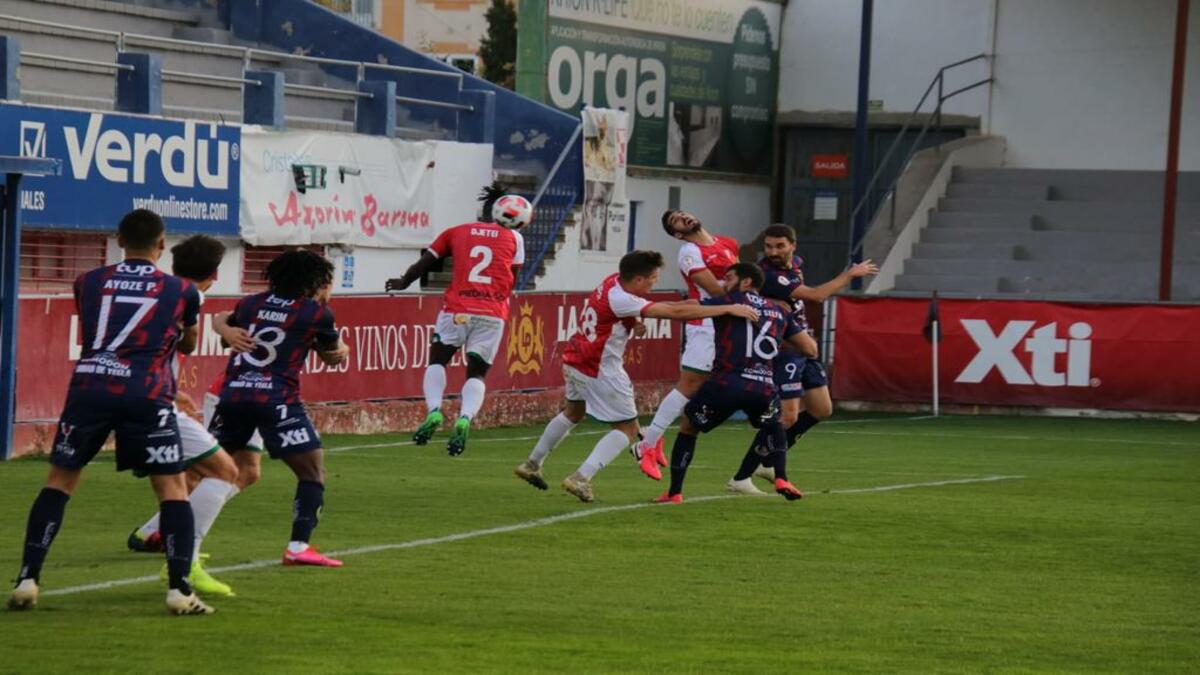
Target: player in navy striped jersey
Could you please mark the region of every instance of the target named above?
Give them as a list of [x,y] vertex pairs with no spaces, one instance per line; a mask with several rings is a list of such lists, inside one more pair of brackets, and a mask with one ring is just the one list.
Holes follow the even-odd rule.
[[191,563],[194,522],[187,491],[174,406],[177,382],[171,365],[177,351],[188,354],[196,347],[200,294],[193,283],[161,272],[155,264],[164,250],[165,226],[160,216],[142,209],[128,213],[118,226],[118,242],[126,254],[123,262],[82,273],[74,283],[74,296],[82,330],[82,352],[73,372],[52,450],[49,477],[29,513],[22,565],[8,607],[25,610],[37,604],[39,576],[48,550],[63,521],[66,504],[79,483],[83,468],[95,457],[111,433],[116,432],[116,470],[133,470],[147,475],[160,504],[160,520],[168,571],[167,608],[174,614],[206,614],[214,611],[195,596],[187,578]]
[[712,375],[686,406],[670,459],[670,488],[655,501],[677,503],[682,501],[682,486],[696,446],[698,433],[714,430],[736,412],[744,412],[753,426],[761,428],[767,439],[760,451],[771,456],[770,462],[777,470],[775,490],[790,500],[799,498],[800,492],[787,480],[784,456],[784,431],[778,420],[778,402],[774,378],[774,361],[785,343],[799,352],[816,355],[816,343],[775,303],[757,294],[763,283],[763,272],[757,265],[738,263],[729,267],[722,282],[727,293],[700,301],[705,305],[744,304],[759,311],[759,319],[754,322],[726,316],[714,318],[715,352]]
[[301,402],[299,376],[311,349],[328,365],[338,365],[346,359],[350,350],[340,338],[328,305],[334,266],[321,255],[301,249],[282,253],[267,266],[266,274],[271,290],[241,299],[226,322],[230,327],[246,329],[258,344],[253,351],[230,355],[218,405],[210,429],[224,448],[235,456],[240,471],[257,476],[261,455],[247,446],[255,431],[259,431],[270,457],[286,462],[297,478],[291,538],[283,555],[283,564],[340,567],[342,562],[322,555],[308,543],[323,505],[324,487],[323,452],[320,439]]

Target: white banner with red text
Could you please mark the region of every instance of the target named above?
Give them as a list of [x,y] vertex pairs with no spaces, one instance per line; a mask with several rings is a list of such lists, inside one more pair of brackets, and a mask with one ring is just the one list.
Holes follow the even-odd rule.
[[255,246],[280,245],[334,244],[382,248],[420,248],[428,245],[445,227],[477,220],[475,194],[491,181],[492,145],[439,141],[411,141],[375,136],[297,131],[277,132],[251,126],[243,127],[241,176],[240,227],[242,239]]
[[[945,403],[1065,408],[1200,412],[1200,306],[941,299],[938,303],[942,341],[939,346],[941,400]],[[922,336],[930,304],[926,299],[839,297],[836,302],[832,393],[842,400],[901,402],[929,402],[932,388],[932,345]]]

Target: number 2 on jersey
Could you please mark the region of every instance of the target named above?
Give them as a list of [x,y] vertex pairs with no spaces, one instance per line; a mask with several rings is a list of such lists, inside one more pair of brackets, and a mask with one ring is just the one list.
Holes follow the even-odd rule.
[[485,245],[476,245],[469,251],[469,257],[473,260],[478,257],[479,261],[471,269],[467,278],[469,282],[483,284],[491,284],[493,278],[483,273],[491,264],[493,260],[493,252],[491,248]]

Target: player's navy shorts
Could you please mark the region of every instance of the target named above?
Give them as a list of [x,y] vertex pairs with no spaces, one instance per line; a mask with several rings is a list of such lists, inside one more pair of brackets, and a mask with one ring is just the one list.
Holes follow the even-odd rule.
[[819,360],[806,357],[796,353],[783,351],[777,356],[774,362],[774,378],[780,399],[793,399],[800,398],[808,391],[829,385],[824,367]]
[[174,409],[171,403],[142,398],[89,393],[69,393],[59,422],[50,459],[52,465],[66,469],[78,470],[86,466],[101,449],[111,432],[115,432],[117,471],[132,470],[139,475],[167,475],[181,473],[184,469],[180,438]]
[[773,394],[769,396],[759,392],[749,391],[709,379],[685,407],[684,413],[692,424],[700,431],[706,433],[718,427],[738,411],[744,412],[753,426],[760,427],[764,424],[778,419],[778,400]]
[[256,430],[260,432],[264,444],[271,458],[275,459],[310,452],[321,447],[321,441],[302,404],[265,403],[221,401],[217,407],[209,429],[227,451],[237,451],[249,448],[251,438]]

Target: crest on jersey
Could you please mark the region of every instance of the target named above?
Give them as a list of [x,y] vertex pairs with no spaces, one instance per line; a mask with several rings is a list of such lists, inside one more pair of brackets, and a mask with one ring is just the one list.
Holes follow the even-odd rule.
[[509,361],[508,373],[511,375],[518,374],[540,373],[545,354],[545,344],[543,336],[544,323],[541,317],[535,317],[531,303],[525,302],[520,308],[510,329],[506,353]]

